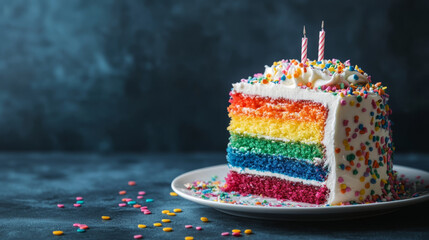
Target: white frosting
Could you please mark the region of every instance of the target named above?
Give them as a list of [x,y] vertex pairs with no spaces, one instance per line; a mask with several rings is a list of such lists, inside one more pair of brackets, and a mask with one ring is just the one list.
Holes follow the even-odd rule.
[[[362,163],[365,161],[357,159],[354,161],[355,165],[350,171],[342,170],[338,167],[342,164],[349,165],[349,161],[346,158],[347,155],[353,153],[357,150],[346,150],[342,140],[350,138],[346,136],[343,120],[348,120],[348,127],[350,127],[353,135],[355,129],[361,124],[368,128],[366,134],[359,134],[348,143],[355,147],[362,143],[369,142],[366,153],[371,146],[374,150],[369,153],[369,159],[378,159],[380,156],[377,151],[375,146],[375,142],[369,140],[370,131],[375,131],[377,136],[382,137],[389,137],[389,131],[385,129],[380,129],[376,132],[374,125],[371,121],[370,111],[374,111],[371,101],[382,101],[381,97],[373,93],[369,93],[367,99],[363,99],[360,103],[360,107],[350,105],[350,100],[357,104],[357,96],[346,96],[342,97],[339,95],[334,96],[333,94],[316,90],[296,88],[292,88],[287,84],[276,84],[272,83],[264,84],[251,84],[242,82],[233,84],[233,91],[249,95],[255,95],[273,98],[282,98],[296,100],[309,100],[321,103],[328,107],[328,116],[325,125],[325,131],[322,143],[326,148],[324,164],[329,170],[329,174],[325,183],[330,192],[328,199],[327,204],[334,204],[342,202],[353,201],[360,202],[359,197],[367,198],[372,190],[377,194],[382,195],[380,184],[381,179],[388,179],[387,172],[387,165],[381,166],[377,169],[380,176],[377,180],[375,184],[370,183],[370,188],[365,188],[365,184],[369,182],[368,176],[362,183],[359,179],[363,174],[368,166]],[[264,176],[273,176],[297,182],[303,182],[314,185],[316,181],[311,181],[282,176],[278,176],[274,173],[263,172]],[[345,193],[341,193],[341,185],[344,184],[352,190]],[[357,196],[354,194],[364,188],[365,194]],[[354,115],[359,116],[359,120],[356,124],[353,119]],[[253,170],[246,169],[241,172],[252,173]],[[323,83],[322,77],[314,83]],[[344,180],[342,183],[338,181],[339,176]],[[358,170],[358,174],[353,174],[354,169]],[[336,147],[342,151],[335,153]],[[270,139],[269,135],[261,137]],[[362,112],[362,108],[366,108],[366,112]],[[314,81],[310,77],[308,81]],[[345,105],[340,104],[345,101]],[[360,163],[359,167],[356,166]]]
[[229,169],[236,172],[244,174],[250,174],[259,176],[274,177],[285,180],[293,182],[297,182],[302,183],[306,185],[322,186],[325,185],[325,182],[321,182],[313,180],[309,180],[292,177],[282,174],[265,171],[261,171],[253,170],[248,168],[244,168],[234,167],[230,165],[228,165]]
[[[325,85],[330,86],[339,84],[343,83],[346,87],[353,83],[369,83],[368,75],[365,73],[361,74],[361,73],[357,71],[351,70],[347,67],[340,73],[336,72],[332,74],[328,69],[322,69],[316,65],[306,67],[306,72],[299,70],[303,73],[298,76],[299,77],[294,77],[294,72],[298,71],[299,65],[292,64],[288,61],[283,60],[278,62],[277,62],[271,66],[265,66],[265,70],[264,75],[266,77],[270,76],[276,80],[281,79],[284,75],[284,71],[290,74],[291,78],[285,78],[284,81],[280,81],[279,84],[284,85],[288,87],[294,88],[298,87],[300,83],[305,85],[310,82],[313,87],[317,87]],[[328,60],[323,60],[324,65],[328,64]]]

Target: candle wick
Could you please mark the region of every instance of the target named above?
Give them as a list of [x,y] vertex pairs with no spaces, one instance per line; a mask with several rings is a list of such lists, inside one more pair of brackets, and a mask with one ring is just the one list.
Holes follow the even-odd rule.
[[306,36],[305,24],[303,28],[303,34],[305,38]]
[[324,28],[324,21],[322,19],[322,22],[321,27],[323,31]]

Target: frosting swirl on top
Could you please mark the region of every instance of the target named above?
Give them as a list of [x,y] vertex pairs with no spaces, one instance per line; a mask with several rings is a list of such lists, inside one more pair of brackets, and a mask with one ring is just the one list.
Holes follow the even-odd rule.
[[293,60],[283,60],[276,62],[274,62],[272,66],[265,66],[265,70],[264,74],[255,74],[255,77],[262,77],[268,81],[292,87],[296,87],[307,86],[312,88],[316,88],[324,86],[341,86],[341,88],[347,87],[351,85],[364,85],[371,82],[370,76],[357,66],[351,66],[349,59],[343,63],[337,59],[318,61],[320,62],[312,61],[308,61],[304,63],[301,63],[297,60],[291,59]]

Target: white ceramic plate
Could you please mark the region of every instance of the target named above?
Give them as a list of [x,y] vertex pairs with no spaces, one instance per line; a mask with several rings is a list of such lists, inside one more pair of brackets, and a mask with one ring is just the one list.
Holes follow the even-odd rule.
[[[185,187],[185,184],[195,181],[207,181],[211,180],[212,176],[218,176],[218,180],[223,180],[226,176],[228,171],[227,164],[198,169],[185,173],[175,178],[170,186],[177,194],[186,199],[206,206],[212,207],[222,212],[233,215],[245,217],[265,219],[280,220],[308,221],[317,220],[333,220],[358,218],[383,214],[397,210],[398,208],[418,203],[429,200],[429,192],[422,193],[417,197],[410,198],[402,200],[397,200],[386,202],[341,206],[317,207],[299,207],[289,206],[281,207],[238,205],[217,202],[210,200],[203,199],[197,196]],[[397,171],[399,176],[403,175],[411,180],[416,179],[419,175],[419,180],[424,180],[425,185],[429,183],[429,173],[418,169],[395,165],[393,169]]]

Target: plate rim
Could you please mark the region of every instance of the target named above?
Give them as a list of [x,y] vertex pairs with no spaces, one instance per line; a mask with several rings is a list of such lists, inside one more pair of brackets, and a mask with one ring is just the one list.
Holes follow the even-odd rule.
[[[227,167],[227,164],[219,164],[211,166],[195,169],[181,174],[173,179],[171,183],[171,188],[181,197],[193,202],[218,209],[252,212],[258,213],[281,214],[294,213],[307,214],[314,214],[314,212],[325,213],[323,212],[330,213],[333,211],[338,212],[351,212],[363,209],[368,210],[377,209],[379,210],[402,207],[408,206],[429,200],[429,194],[427,194],[412,198],[382,202],[364,204],[318,207],[296,207],[292,206],[288,207],[253,206],[245,205],[237,205],[226,203],[215,202],[210,200],[203,199],[187,194],[178,188],[178,183],[181,179],[199,172],[223,167]],[[400,165],[394,165],[394,168],[401,168],[413,171],[420,171],[426,174],[429,174],[429,172],[419,169]]]

